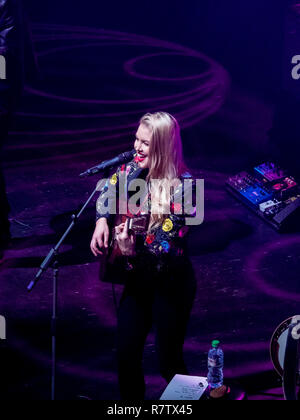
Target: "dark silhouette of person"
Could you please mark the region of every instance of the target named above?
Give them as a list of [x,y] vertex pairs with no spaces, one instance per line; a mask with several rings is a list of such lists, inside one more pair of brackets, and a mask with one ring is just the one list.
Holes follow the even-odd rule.
[[[28,78],[29,74],[35,72],[35,63],[27,20],[24,15],[23,5],[21,0],[0,0],[0,53],[1,57],[0,92],[0,261],[3,256],[3,251],[9,244],[11,238],[9,216],[10,208],[6,193],[5,183],[2,165],[3,158],[2,155],[4,142],[6,141],[13,116],[21,96],[24,80]],[[27,51],[31,51],[33,53],[27,54]]]

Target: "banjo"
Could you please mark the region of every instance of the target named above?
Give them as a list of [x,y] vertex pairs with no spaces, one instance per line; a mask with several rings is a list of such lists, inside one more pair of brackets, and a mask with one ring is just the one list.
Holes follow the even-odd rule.
[[300,385],[300,315],[291,317],[282,322],[275,330],[271,339],[270,350],[271,359],[274,367],[277,372],[283,379],[283,387],[284,395],[286,400],[297,400],[297,386]]

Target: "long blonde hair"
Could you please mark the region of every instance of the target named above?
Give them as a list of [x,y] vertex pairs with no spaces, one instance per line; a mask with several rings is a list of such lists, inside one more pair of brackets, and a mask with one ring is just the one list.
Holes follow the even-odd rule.
[[166,218],[170,211],[170,191],[174,184],[178,184],[178,180],[187,169],[183,157],[182,143],[179,124],[173,116],[166,112],[158,112],[154,113],[146,113],[140,120],[140,124],[145,125],[152,134],[149,149],[149,172],[147,176],[147,181],[151,183],[151,216],[149,226],[149,231],[154,226],[162,222]]

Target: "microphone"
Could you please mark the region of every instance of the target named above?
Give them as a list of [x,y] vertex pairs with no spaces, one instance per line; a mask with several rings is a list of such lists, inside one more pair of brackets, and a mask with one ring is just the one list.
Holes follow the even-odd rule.
[[110,168],[127,162],[133,159],[135,153],[136,153],[135,149],[133,149],[133,150],[122,153],[116,157],[109,160],[104,161],[98,165],[91,168],[84,172],[80,174],[80,177],[84,177],[91,176]]

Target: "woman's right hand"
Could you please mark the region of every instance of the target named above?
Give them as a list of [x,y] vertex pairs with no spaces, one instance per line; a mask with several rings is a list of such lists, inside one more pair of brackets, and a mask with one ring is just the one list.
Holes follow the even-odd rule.
[[96,258],[99,255],[103,255],[104,253],[104,249],[107,249],[108,247],[109,233],[109,229],[108,225],[107,220],[106,218],[101,218],[97,221],[96,226],[91,242],[90,247],[93,254]]

